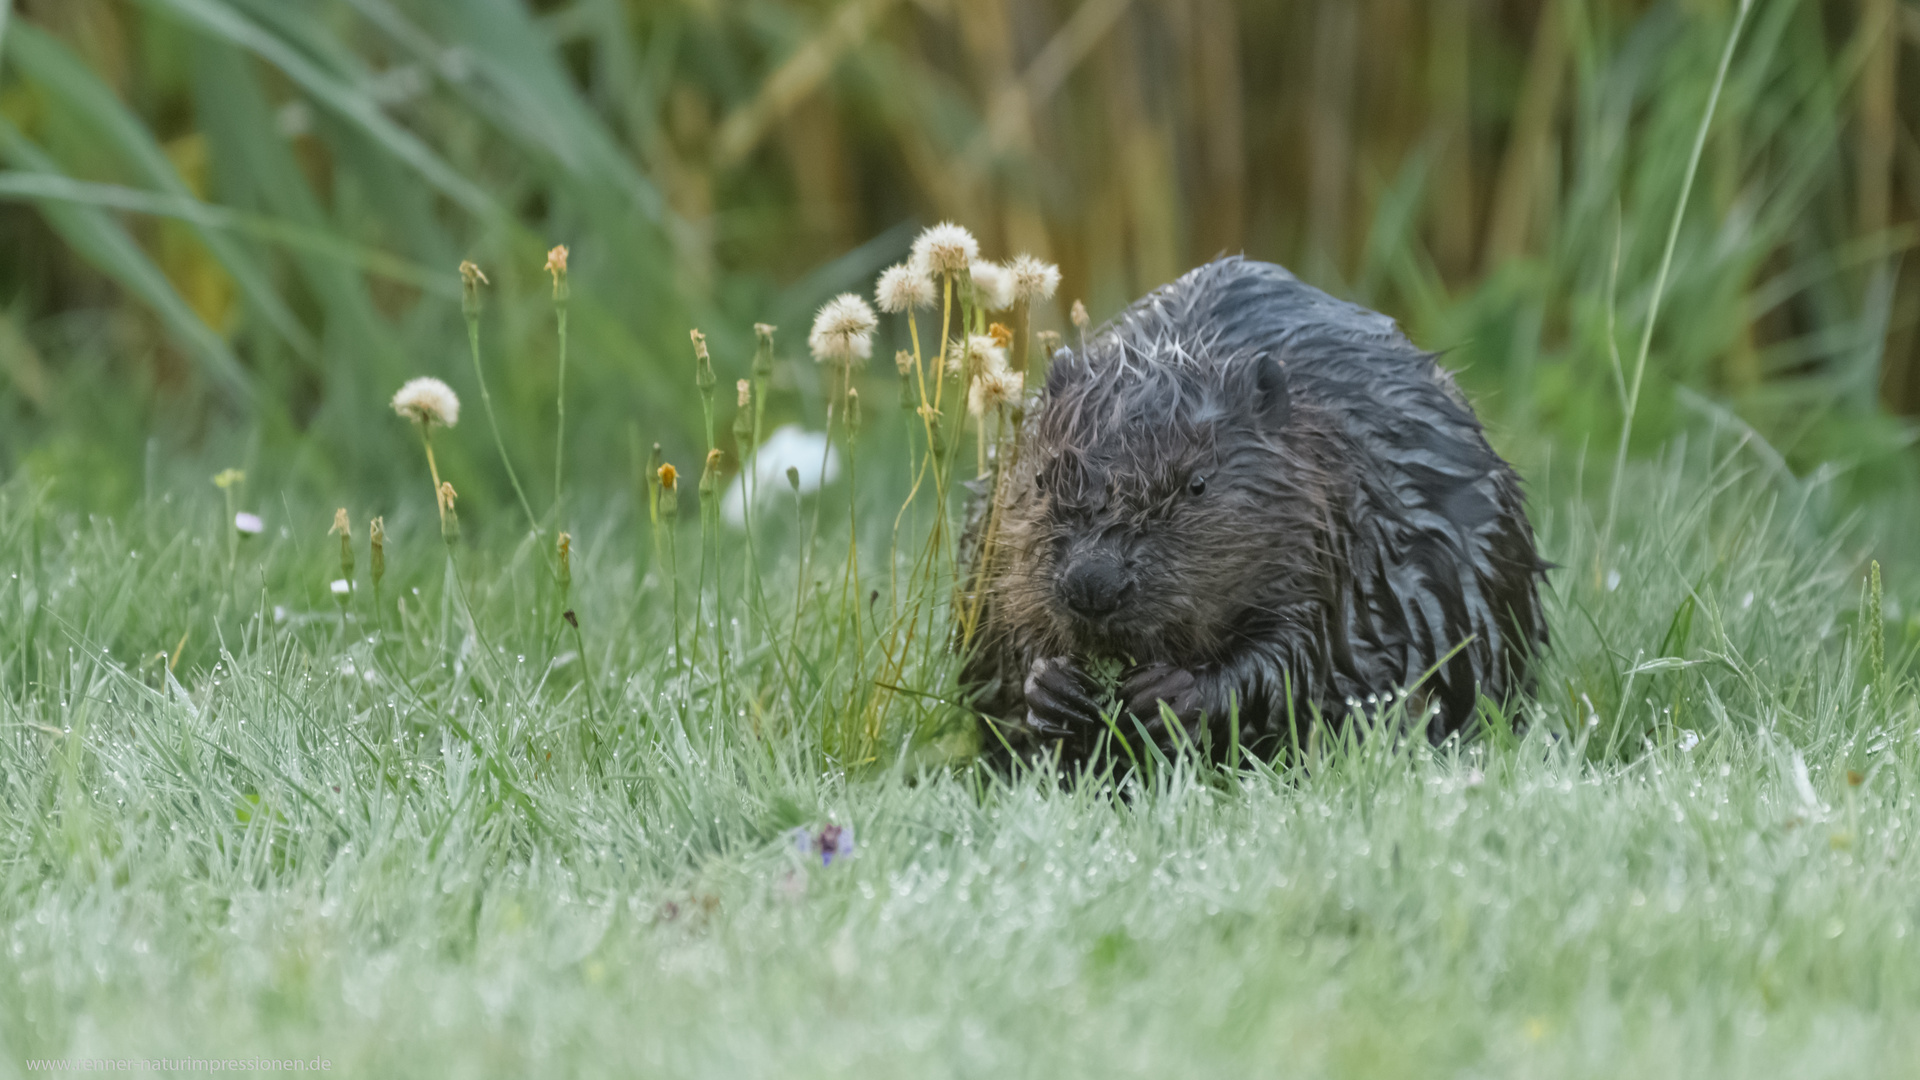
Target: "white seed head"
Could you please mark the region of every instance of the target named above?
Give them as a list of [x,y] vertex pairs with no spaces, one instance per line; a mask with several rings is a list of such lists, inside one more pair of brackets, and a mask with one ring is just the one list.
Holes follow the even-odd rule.
[[911,249],[912,261],[934,274],[956,274],[967,269],[969,265],[978,258],[979,250],[978,243],[968,230],[948,221],[924,230],[916,239]]
[[409,381],[393,396],[392,406],[400,416],[431,426],[453,427],[457,422],[460,406],[457,396],[451,388],[441,380],[430,377],[419,377]]
[[819,362],[865,360],[871,356],[872,335],[877,325],[877,318],[869,305],[860,297],[850,292],[836,297],[823,306],[816,317],[809,339],[809,344],[815,360]]
[[1020,373],[1011,371],[1003,366],[995,370],[983,370],[973,382],[969,390],[968,403],[969,412],[978,418],[991,409],[1012,405],[1018,402],[1024,390],[1024,380]]
[[880,276],[876,290],[876,299],[881,312],[899,313],[914,309],[924,309],[932,306],[936,298],[936,290],[933,278],[924,266],[909,262],[890,267]]
[[970,274],[974,287],[976,305],[985,311],[1001,311],[1010,308],[1014,301],[1014,282],[1007,268],[990,262],[976,261],[970,265]]
[[971,335],[965,341],[955,340],[949,343],[947,369],[949,375],[962,373],[970,353],[972,369],[981,377],[1009,370],[1006,352],[992,335]]
[[1042,261],[1030,255],[1023,254],[1012,260],[1006,267],[1012,279],[1013,296],[1016,302],[1030,303],[1049,300],[1054,296],[1060,281],[1060,271],[1056,265]]

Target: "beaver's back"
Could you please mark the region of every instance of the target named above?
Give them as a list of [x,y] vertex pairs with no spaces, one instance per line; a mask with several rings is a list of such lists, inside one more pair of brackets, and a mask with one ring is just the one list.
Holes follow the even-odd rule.
[[1155,340],[1195,342],[1224,354],[1269,352],[1284,363],[1294,400],[1326,417],[1342,450],[1334,477],[1340,513],[1324,640],[1325,678],[1309,678],[1324,709],[1342,709],[1345,697],[1411,683],[1453,651],[1436,678],[1443,729],[1466,723],[1481,692],[1496,699],[1521,689],[1529,655],[1547,642],[1547,630],[1536,589],[1545,565],[1537,556],[1516,473],[1486,442],[1480,423],[1445,371],[1402,334],[1392,319],[1307,286],[1280,266],[1233,257],[1215,261],[1144,297],[1100,331],[1100,336],[1143,343]]

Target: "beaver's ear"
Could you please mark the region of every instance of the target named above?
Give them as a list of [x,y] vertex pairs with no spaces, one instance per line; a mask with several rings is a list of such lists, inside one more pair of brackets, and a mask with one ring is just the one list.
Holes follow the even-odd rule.
[[1263,430],[1276,431],[1284,428],[1291,418],[1291,396],[1288,376],[1284,363],[1271,353],[1264,352],[1254,357],[1254,375],[1255,409]]

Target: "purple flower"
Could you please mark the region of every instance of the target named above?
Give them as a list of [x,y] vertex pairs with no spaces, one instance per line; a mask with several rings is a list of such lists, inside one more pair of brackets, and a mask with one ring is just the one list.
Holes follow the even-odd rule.
[[815,832],[805,827],[797,827],[786,833],[795,851],[804,857],[819,855],[823,868],[831,866],[836,859],[850,858],[855,852],[855,842],[852,827],[830,824]]

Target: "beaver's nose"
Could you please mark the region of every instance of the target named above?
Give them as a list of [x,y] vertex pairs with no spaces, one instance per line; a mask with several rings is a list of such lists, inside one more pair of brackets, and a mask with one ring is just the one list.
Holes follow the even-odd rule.
[[1063,600],[1075,614],[1088,618],[1095,618],[1110,614],[1117,609],[1126,584],[1123,570],[1117,561],[1099,556],[1081,557],[1069,565],[1062,581]]

